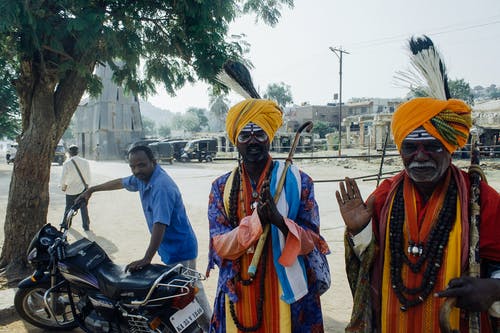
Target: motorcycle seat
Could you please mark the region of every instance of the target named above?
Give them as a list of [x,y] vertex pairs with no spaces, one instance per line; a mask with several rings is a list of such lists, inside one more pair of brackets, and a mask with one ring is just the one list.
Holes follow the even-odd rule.
[[[106,262],[97,267],[94,273],[98,280],[99,288],[104,295],[115,300],[126,298],[135,300],[144,299],[155,281],[161,274],[172,269],[173,266],[169,266],[157,264],[151,264],[138,271],[132,272],[125,272],[125,266],[115,264],[111,262]],[[176,270],[174,270],[165,276],[163,280],[167,280],[180,273]],[[161,296],[155,291],[155,298]]]

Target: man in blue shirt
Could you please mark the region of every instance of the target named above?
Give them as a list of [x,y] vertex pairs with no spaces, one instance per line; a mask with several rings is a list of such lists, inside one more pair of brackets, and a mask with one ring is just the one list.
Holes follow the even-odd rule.
[[[196,258],[198,254],[197,239],[186,213],[181,194],[173,179],[158,165],[150,148],[145,146],[136,146],[129,151],[128,156],[132,175],[128,177],[115,179],[89,188],[77,200],[82,198],[88,201],[93,192],[115,190],[124,188],[130,191],[139,191],[142,206],[149,230],[151,234],[149,245],[143,258],[130,263],[126,266],[125,271],[137,271],[150,263],[157,250],[164,264],[175,264],[180,263],[189,268],[196,269]],[[205,312],[201,320],[197,321],[207,332],[211,315],[211,310],[202,285],[198,284],[199,291],[196,297]]]

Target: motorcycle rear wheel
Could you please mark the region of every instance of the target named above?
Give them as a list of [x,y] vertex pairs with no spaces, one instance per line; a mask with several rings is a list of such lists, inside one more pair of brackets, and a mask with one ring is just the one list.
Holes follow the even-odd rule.
[[22,319],[37,327],[49,330],[68,330],[78,327],[78,323],[74,319],[69,303],[61,299],[64,294],[59,294],[62,296],[57,298],[60,303],[56,305],[58,309],[56,316],[60,324],[52,317],[46,309],[43,299],[44,294],[49,287],[48,283],[27,288],[18,289],[15,295],[14,302],[15,309]]

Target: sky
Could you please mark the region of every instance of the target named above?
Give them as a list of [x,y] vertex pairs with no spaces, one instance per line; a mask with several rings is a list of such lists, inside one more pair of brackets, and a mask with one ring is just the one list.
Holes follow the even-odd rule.
[[[283,82],[290,86],[294,103],[299,104],[306,102],[315,105],[322,105],[334,101],[334,94],[339,93],[340,81],[339,73],[340,63],[338,56],[331,51],[330,47],[345,50],[342,59],[342,102],[354,97],[396,98],[405,96],[408,90],[397,85],[393,77],[397,71],[409,69],[407,41],[410,36],[429,35],[444,58],[450,79],[463,79],[473,87],[477,85],[488,86],[493,83],[500,87],[500,0],[422,0],[416,1],[396,0],[296,0],[294,8],[283,7],[281,20],[273,28],[260,21],[255,23],[255,16],[243,16],[232,24],[230,33],[244,34],[252,49],[246,56],[254,65],[251,72],[255,87],[262,95],[269,84]],[[159,88],[157,95],[149,97],[148,101],[158,107],[175,112],[183,112],[190,107],[209,108],[207,84],[200,82],[193,85],[189,85],[178,91],[176,97],[171,97]],[[231,93],[230,101],[237,104],[242,98]]]

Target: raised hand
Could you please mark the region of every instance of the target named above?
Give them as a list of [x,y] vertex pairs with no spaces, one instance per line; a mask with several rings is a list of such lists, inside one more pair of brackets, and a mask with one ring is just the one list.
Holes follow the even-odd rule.
[[339,183],[340,193],[337,189],[336,194],[337,201],[339,205],[340,211],[349,232],[354,235],[360,232],[369,222],[372,217],[374,201],[375,197],[371,196],[365,204],[362,198],[357,184],[355,180],[346,177],[344,182]]

